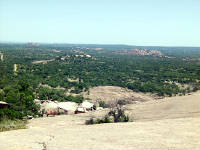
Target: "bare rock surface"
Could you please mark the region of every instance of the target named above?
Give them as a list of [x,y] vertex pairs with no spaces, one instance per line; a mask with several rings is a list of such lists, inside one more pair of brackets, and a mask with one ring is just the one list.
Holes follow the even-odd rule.
[[134,116],[135,120],[134,122],[124,123],[117,123],[94,125],[84,125],[84,122],[92,116],[99,117],[103,116],[109,110],[106,109],[99,111],[75,115],[64,115],[53,117],[40,118],[31,120],[28,125],[28,129],[19,130],[4,132],[0,133],[1,150],[81,150],[94,150],[150,150],[199,150],[200,146],[200,93],[195,93],[191,95],[180,97],[164,98],[166,99],[148,101],[143,103],[127,105],[127,109]]
[[97,86],[99,87],[94,87],[89,90],[89,95],[87,92],[83,93],[83,95],[84,97],[92,99],[94,101],[99,101],[112,102],[114,101],[128,99],[134,101],[147,101],[155,99],[151,96],[150,95],[139,92],[133,92],[132,90],[128,90],[128,89],[116,86]]

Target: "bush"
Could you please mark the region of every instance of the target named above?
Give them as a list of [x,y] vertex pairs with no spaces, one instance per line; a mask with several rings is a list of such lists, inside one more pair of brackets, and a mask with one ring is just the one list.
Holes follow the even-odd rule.
[[99,107],[108,108],[110,107],[110,105],[105,103],[104,101],[99,101],[98,104],[99,102]]
[[95,124],[100,124],[104,123],[104,119],[100,119],[98,118],[95,122]]
[[[89,120],[86,120],[85,124],[88,125],[96,124],[109,123],[124,122],[129,122],[130,120],[129,116],[125,114],[124,110],[120,107],[116,107],[116,108],[110,110],[110,112],[101,119],[99,118],[95,120],[94,118],[90,118]],[[113,119],[110,118],[114,117],[113,118]]]
[[111,121],[109,117],[109,116],[106,115],[104,118],[104,123],[111,123]]
[[84,99],[82,96],[75,96],[77,97],[73,96],[69,95],[71,96],[67,96],[66,99],[68,101],[70,101],[78,103],[82,103]]
[[106,115],[103,119],[99,119],[99,118],[95,120],[94,118],[90,118],[89,120],[86,120],[85,124],[87,125],[98,124],[107,123],[111,123],[111,118],[110,120],[109,116]]
[[12,120],[16,118],[17,119],[22,119],[22,114],[20,112],[7,108],[3,108],[5,109],[0,109],[0,121],[7,119],[8,119]]
[[131,104],[131,101],[129,100],[119,100],[118,99],[117,104],[122,105]]
[[111,109],[109,113],[108,114],[108,115],[113,117],[114,118],[114,122],[128,122],[129,121],[129,117],[127,114],[126,116],[124,110],[120,107],[116,107],[118,108]]
[[93,118],[88,119],[90,120],[86,120],[85,124],[88,125],[96,124],[95,123],[95,122]]

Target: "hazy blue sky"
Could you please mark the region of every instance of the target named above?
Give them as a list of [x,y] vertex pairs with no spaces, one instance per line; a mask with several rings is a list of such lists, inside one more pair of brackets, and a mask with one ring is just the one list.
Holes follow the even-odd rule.
[[200,46],[200,0],[0,0],[0,41],[25,42],[77,43],[115,44],[146,45],[179,46]]

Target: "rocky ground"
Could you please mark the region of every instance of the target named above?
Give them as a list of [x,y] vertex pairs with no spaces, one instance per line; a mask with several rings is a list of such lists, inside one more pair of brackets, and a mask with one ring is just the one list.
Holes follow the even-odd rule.
[[134,122],[124,123],[117,123],[94,125],[85,125],[84,122],[92,116],[97,117],[103,116],[108,110],[104,110],[75,115],[65,115],[53,117],[49,117],[34,119],[29,122],[27,129],[4,132],[0,133],[1,150],[81,150],[79,149],[86,150],[92,149],[101,150],[142,150],[200,150],[200,93],[198,92],[182,97],[175,97],[156,100],[151,100],[136,104],[130,104],[126,106],[129,115],[133,117]]
[[94,87],[89,90],[89,95],[88,92],[83,93],[83,96],[86,98],[88,98],[94,101],[100,101],[111,102],[115,102],[117,100],[124,100],[141,101],[149,101],[155,99],[149,94],[144,94],[140,92],[133,92],[132,90],[128,90],[128,89],[115,86],[97,86],[99,87]]

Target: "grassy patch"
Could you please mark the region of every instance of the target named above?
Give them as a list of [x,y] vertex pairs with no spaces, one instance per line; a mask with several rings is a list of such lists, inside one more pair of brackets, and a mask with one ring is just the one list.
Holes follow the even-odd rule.
[[12,130],[23,129],[27,128],[26,127],[26,125],[27,121],[19,120],[4,120],[0,121],[0,132]]

